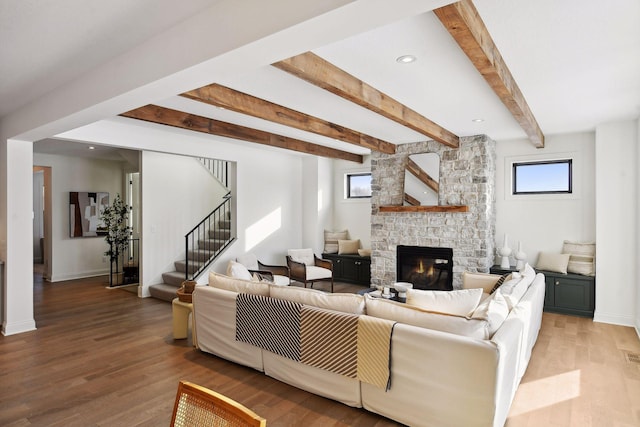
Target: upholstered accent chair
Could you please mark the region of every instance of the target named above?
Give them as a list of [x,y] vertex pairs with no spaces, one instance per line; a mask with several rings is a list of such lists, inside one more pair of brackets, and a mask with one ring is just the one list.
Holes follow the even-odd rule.
[[312,288],[315,281],[329,281],[331,285],[331,291],[333,294],[333,266],[332,261],[319,258],[314,254],[312,249],[290,249],[286,257],[288,266],[290,271],[290,279],[304,283],[305,289],[308,282]]
[[271,280],[274,284],[286,286],[290,284],[290,277],[289,268],[286,266],[281,266],[269,265],[261,263],[253,253],[246,253],[236,258],[237,262],[245,266],[249,271],[252,274],[256,273]]

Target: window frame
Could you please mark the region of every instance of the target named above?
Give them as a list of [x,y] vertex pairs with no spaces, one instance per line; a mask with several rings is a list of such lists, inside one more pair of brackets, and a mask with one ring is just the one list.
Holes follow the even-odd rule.
[[[517,161],[512,162],[511,175],[512,186],[511,191],[511,196],[530,195],[548,195],[552,194],[573,195],[573,175],[574,171],[573,164],[573,158],[560,158],[562,159],[544,160],[539,160]],[[568,190],[563,190],[521,191],[517,191],[517,170],[518,166],[547,165],[549,164],[567,164],[568,168],[568,173],[567,180]]]
[[371,177],[371,172],[357,172],[353,173],[345,173],[345,199],[347,200],[370,199],[372,196],[372,194],[360,196],[351,195],[351,178],[359,176],[367,176]]

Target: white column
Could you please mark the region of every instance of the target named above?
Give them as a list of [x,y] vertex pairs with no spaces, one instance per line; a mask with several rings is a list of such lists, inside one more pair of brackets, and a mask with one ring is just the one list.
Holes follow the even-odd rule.
[[637,180],[637,125],[633,120],[603,124],[596,127],[595,173],[596,177],[596,301],[594,321],[630,326],[634,325],[637,286],[636,243],[630,236],[636,236],[637,214],[635,197],[638,193]]
[[6,143],[6,150],[2,158],[5,168],[6,174],[3,182],[6,187],[3,192],[6,196],[2,214],[6,216],[4,235],[6,239],[3,245],[5,260],[4,303],[2,329],[3,335],[11,335],[36,329],[33,307],[33,249],[32,245],[33,235],[32,223],[33,219],[33,206],[32,193],[33,177],[32,173],[33,161],[33,142],[9,139]]

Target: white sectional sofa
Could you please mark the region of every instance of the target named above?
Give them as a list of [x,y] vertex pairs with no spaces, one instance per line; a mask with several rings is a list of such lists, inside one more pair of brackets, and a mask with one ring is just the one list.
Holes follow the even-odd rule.
[[[486,296],[500,276],[475,274],[465,277],[465,288],[484,287],[482,302],[465,316],[440,313],[457,301],[435,301],[435,310],[355,294],[327,294],[310,289],[272,286],[262,283],[245,281],[211,273],[209,286],[198,287],[193,294],[194,322],[200,350],[255,369],[286,383],[324,397],[355,407],[360,407],[410,426],[504,426],[513,397],[528,364],[541,323],[545,286],[543,275],[534,273],[530,266],[524,275],[507,278],[499,290]],[[358,379],[327,371],[271,352],[248,343],[236,340],[237,301],[240,294],[252,294],[317,307],[322,311],[337,311],[358,317],[375,315],[396,322],[391,333],[390,358],[390,389],[386,389]],[[455,300],[459,294],[468,303],[470,297],[475,298],[480,292],[460,290],[444,296]],[[416,298],[408,297],[408,302],[419,301],[423,295],[416,290]]]

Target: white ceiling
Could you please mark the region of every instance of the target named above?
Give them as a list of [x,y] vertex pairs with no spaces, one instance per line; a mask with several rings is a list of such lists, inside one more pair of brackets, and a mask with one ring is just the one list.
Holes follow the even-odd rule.
[[[610,0],[605,3],[595,0],[474,0],[475,5],[512,73],[545,135],[593,130],[599,123],[636,118],[640,115],[640,4],[637,0]],[[94,1],[80,0],[1,0],[0,9],[0,117],[18,109],[50,91],[72,80],[219,1],[125,0]],[[525,138],[525,133],[461,51],[436,17],[428,12],[312,50],[317,54],[460,136],[484,133],[497,140]],[[216,82],[394,143],[402,143],[426,139],[422,135],[354,105],[270,66],[263,66]],[[357,153],[367,153],[365,149],[205,105],[175,95],[156,104],[257,128]],[[397,64],[395,58],[405,54],[413,54],[419,59],[413,64]],[[477,118],[485,119],[482,123],[472,122]]]

